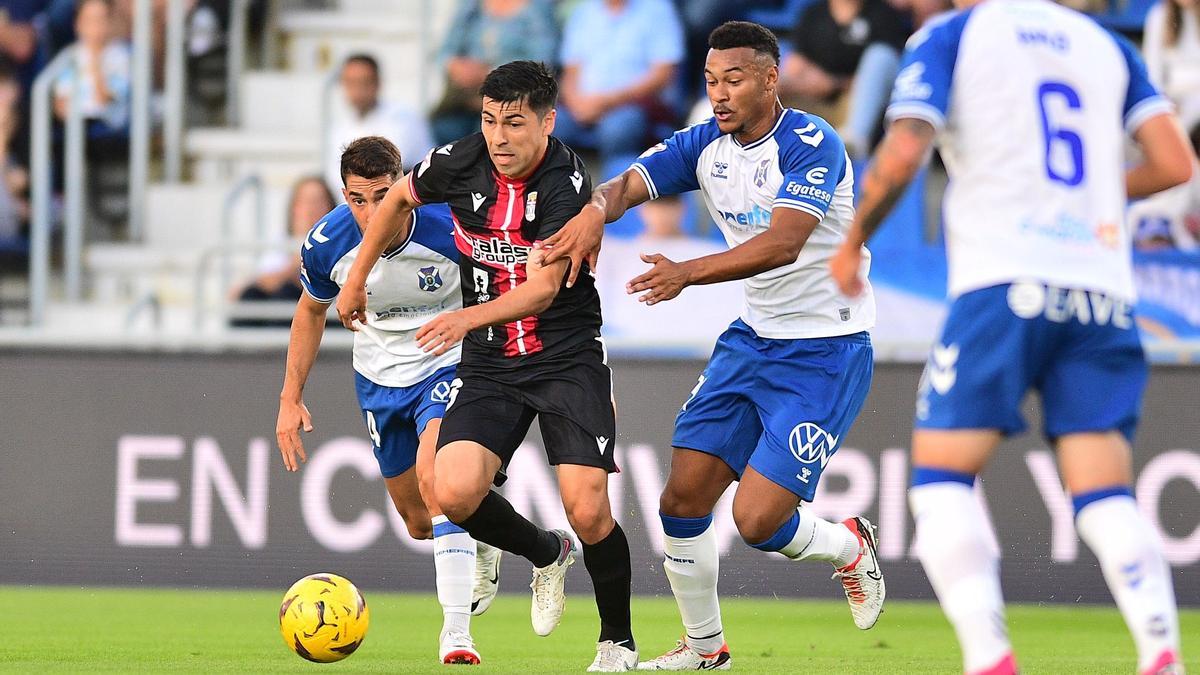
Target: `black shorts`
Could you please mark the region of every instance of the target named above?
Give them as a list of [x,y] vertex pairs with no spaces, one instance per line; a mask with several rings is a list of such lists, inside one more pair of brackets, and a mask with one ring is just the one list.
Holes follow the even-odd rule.
[[438,448],[463,440],[479,443],[498,456],[503,464],[495,484],[501,484],[509,462],[526,435],[533,420],[537,416],[549,465],[565,464],[600,467],[611,473],[618,470],[614,460],[615,416],[612,394],[612,372],[606,364],[603,345],[597,341],[553,360],[508,372],[473,368],[467,363],[460,364],[453,392],[441,423]]

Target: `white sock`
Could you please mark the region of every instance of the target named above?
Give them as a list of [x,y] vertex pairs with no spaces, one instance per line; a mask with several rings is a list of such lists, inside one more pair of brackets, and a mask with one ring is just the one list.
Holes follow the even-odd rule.
[[442,632],[454,631],[470,633],[470,609],[474,579],[476,551],[476,541],[463,530],[443,516],[434,516],[432,520],[434,531],[434,557],[438,600],[443,609],[444,620]]
[[830,562],[836,567],[841,568],[854,562],[860,554],[861,546],[858,537],[843,524],[826,521],[813,514],[810,509],[801,506],[796,509],[800,520],[795,535],[779,552],[794,560],[821,560]]
[[719,650],[724,641],[717,590],[719,556],[715,530],[711,524],[698,536],[687,538],[677,538],[664,535],[664,547],[666,555],[664,568],[674,594],[686,632],[686,642],[694,650],[702,654],[710,654]]
[[915,548],[945,614],[954,628],[962,651],[965,671],[969,673],[986,669],[996,664],[1012,650],[1007,631],[999,575],[999,555],[989,539],[990,524],[971,487],[959,482],[936,482],[915,486],[908,493],[916,525]]
[[1104,498],[1083,506],[1076,516],[1077,531],[1099,560],[1105,579],[1134,639],[1138,654],[1138,671],[1150,668],[1162,652],[1168,650],[1180,654],[1180,635],[1177,610],[1169,568],[1162,551],[1162,544],[1136,506],[1134,499],[1126,494]]

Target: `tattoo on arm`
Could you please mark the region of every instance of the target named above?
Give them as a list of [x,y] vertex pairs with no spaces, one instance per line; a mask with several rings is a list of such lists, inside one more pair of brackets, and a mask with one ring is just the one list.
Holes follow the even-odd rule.
[[902,118],[892,124],[863,181],[863,192],[857,209],[864,240],[871,238],[920,168],[928,159],[936,132],[930,124],[922,120]]

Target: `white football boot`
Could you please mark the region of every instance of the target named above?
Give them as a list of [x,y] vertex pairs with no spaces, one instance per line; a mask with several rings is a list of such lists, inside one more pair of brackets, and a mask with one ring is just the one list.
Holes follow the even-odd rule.
[[471,607],[471,614],[475,616],[482,615],[489,608],[496,596],[498,589],[499,568],[502,550],[484,543],[477,541],[477,550],[472,602]]
[[708,670],[729,670],[731,666],[731,657],[727,644],[722,644],[721,648],[712,654],[702,654],[690,647],[685,640],[681,638],[674,649],[650,661],[642,662],[637,665],[637,671],[685,671]]
[[551,530],[562,539],[562,546],[559,557],[553,562],[545,567],[533,568],[531,585],[532,593],[531,620],[535,634],[541,636],[548,636],[560,622],[565,607],[566,599],[564,589],[567,570],[574,562],[575,544],[569,535],[561,530]]
[[481,661],[479,653],[473,644],[473,640],[469,634],[461,631],[447,631],[440,636],[440,642],[439,657],[442,663],[448,665],[478,665]]
[[592,664],[587,668],[587,672],[625,672],[635,670],[638,665],[638,652],[610,640],[597,643],[597,654]]
[[832,578],[840,580],[847,598],[855,625],[860,629],[867,630],[874,626],[882,612],[886,593],[885,584],[879,564],[874,526],[864,517],[855,517],[846,520],[841,523],[857,536],[861,549],[860,555],[847,566],[837,569]]

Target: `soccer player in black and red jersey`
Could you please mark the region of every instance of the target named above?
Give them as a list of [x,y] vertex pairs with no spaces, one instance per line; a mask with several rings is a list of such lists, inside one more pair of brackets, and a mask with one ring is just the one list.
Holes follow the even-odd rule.
[[436,353],[464,340],[463,355],[441,428],[434,471],[436,499],[448,517],[480,540],[529,559],[534,566],[531,617],[536,634],[548,635],[559,622],[565,603],[564,580],[576,546],[566,532],[539,529],[489,486],[504,482],[506,466],[536,416],[550,462],[555,468],[568,521],[583,543],[584,562],[593,582],[601,625],[596,657],[588,671],[627,671],[636,667],[637,653],[630,626],[630,562],[627,538],[611,514],[607,488],[608,474],[616,470],[612,449],[615,430],[611,375],[600,335],[600,302],[590,273],[567,289],[568,259],[544,267],[532,246],[558,231],[590,198],[591,180],[577,155],[553,136],[557,83],[543,64],[520,60],[493,69],[482,86],[482,131],[433,150],[408,176],[393,185],[367,228],[359,255],[339,296],[337,311],[348,328],[365,318],[363,280],[415,206],[443,201],[452,207],[465,308],[440,315],[417,331],[418,343]]

